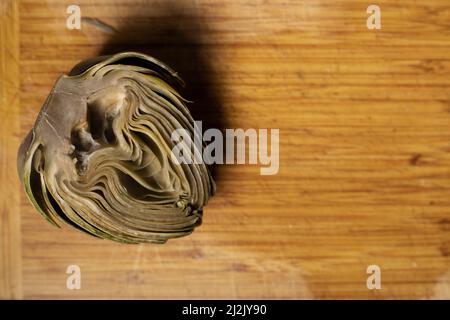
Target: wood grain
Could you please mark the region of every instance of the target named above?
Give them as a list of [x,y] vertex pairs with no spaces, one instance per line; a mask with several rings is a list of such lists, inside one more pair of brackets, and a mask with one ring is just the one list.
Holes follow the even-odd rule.
[[[3,128],[1,173],[10,178],[2,180],[2,209],[20,194],[21,242],[7,240],[17,222],[5,226],[2,219],[2,248],[9,248],[1,256],[3,296],[21,297],[20,291],[13,295],[9,284],[21,278],[9,272],[13,262],[23,266],[23,297],[30,298],[371,298],[450,298],[450,34],[449,30],[450,8],[448,1],[376,1],[382,11],[382,30],[367,30],[367,2],[354,0],[285,1],[204,1],[78,0],[83,16],[100,19],[118,30],[114,35],[84,23],[81,30],[66,30],[66,8],[73,1],[23,0],[20,4],[20,49],[21,107],[6,109],[2,102],[2,117],[19,118],[20,129],[11,121]],[[274,176],[259,176],[259,166],[227,165],[216,168],[218,192],[205,210],[204,223],[191,236],[161,245],[124,245],[93,239],[69,228],[57,229],[46,223],[29,204],[22,192],[8,186],[17,184],[11,166],[16,136],[25,137],[55,80],[81,59],[121,50],[140,50],[166,61],[181,74],[187,84],[185,95],[196,103],[191,106],[195,117],[220,128],[280,128],[280,172]],[[82,290],[66,290],[66,267],[72,264],[80,265],[82,273]],[[368,290],[366,268],[373,264],[379,265],[382,273],[382,290]],[[2,64],[13,68],[2,50]]]
[[19,61],[19,15],[17,2],[8,0],[0,2],[0,54],[1,58],[0,69],[0,113],[1,117],[0,124],[0,196],[0,299],[22,298],[22,272],[20,208],[20,197],[21,187],[17,178],[16,161],[17,148],[20,142],[20,107],[19,100],[20,84]]

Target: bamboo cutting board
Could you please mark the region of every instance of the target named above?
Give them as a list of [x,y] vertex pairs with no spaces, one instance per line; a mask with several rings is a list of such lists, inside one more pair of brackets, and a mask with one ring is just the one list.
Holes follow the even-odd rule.
[[[116,30],[108,30],[83,19],[80,30],[66,29],[67,8],[74,1],[58,0],[2,0],[0,6],[0,83],[1,87],[0,184],[0,298],[389,298],[450,298],[450,4],[446,1],[376,1],[381,9],[382,30],[368,30],[366,23],[368,2],[356,0],[205,1],[77,0],[83,17],[97,18]],[[196,103],[191,107],[195,118],[205,120],[210,128],[280,128],[280,169],[277,175],[261,176],[256,165],[223,165],[214,170],[219,191],[205,209],[203,224],[189,237],[173,240],[164,245],[122,245],[92,238],[69,228],[58,229],[51,226],[32,208],[21,189],[16,173],[15,158],[19,142],[26,135],[55,80],[81,59],[123,50],[134,50],[146,52],[166,62],[179,72],[187,84],[184,95]],[[81,268],[81,290],[66,289],[67,268],[71,264]],[[366,284],[370,264],[379,266],[381,273],[381,289],[369,290]]]

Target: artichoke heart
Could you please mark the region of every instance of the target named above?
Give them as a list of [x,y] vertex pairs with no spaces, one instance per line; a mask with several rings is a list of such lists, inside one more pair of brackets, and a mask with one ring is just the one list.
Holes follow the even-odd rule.
[[[171,153],[176,142],[171,139],[173,131],[184,128],[194,140],[194,121],[183,98],[174,89],[175,85],[183,84],[177,73],[156,59],[144,54],[132,52],[125,52],[110,56],[104,56],[84,61],[74,67],[70,73],[59,78],[47,98],[32,129],[20,146],[18,157],[18,172],[28,197],[36,209],[51,223],[57,226],[66,223],[78,229],[95,236],[125,243],[163,243],[172,238],[188,235],[201,223],[203,208],[215,191],[215,184],[205,163],[184,164],[172,160]],[[203,153],[192,143],[192,153]]]

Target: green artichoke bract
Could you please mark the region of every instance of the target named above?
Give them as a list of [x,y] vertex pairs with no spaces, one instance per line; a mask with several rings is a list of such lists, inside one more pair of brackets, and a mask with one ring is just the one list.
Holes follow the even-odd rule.
[[[215,185],[208,168],[204,163],[180,164],[173,161],[170,155],[175,143],[171,139],[172,132],[177,129],[185,129],[194,137],[194,121],[180,95],[173,89],[173,85],[182,83],[178,75],[163,63],[147,55],[131,52],[109,55],[80,62],[70,73],[59,78],[43,106],[32,129],[21,145],[18,156],[18,169],[20,178],[33,205],[48,221],[58,226],[64,222],[92,235],[126,243],[139,243],[144,242],[163,243],[172,238],[188,235],[201,223],[202,210],[215,190]],[[202,150],[196,150],[194,145],[192,152],[201,154]]]

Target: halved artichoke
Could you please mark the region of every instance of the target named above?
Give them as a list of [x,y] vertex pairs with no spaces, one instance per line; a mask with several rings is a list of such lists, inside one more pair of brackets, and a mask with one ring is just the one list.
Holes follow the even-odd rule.
[[[92,235],[126,243],[139,243],[144,242],[163,243],[172,238],[188,235],[201,223],[202,210],[215,190],[215,184],[205,163],[179,164],[173,161],[170,155],[175,144],[170,137],[175,129],[186,129],[193,140],[194,132],[194,121],[182,98],[171,86],[182,82],[175,72],[161,62],[147,55],[131,52],[85,60],[74,67],[70,74],[61,76],[47,98],[32,129],[21,145],[18,156],[18,172],[27,194],[35,208],[50,222],[58,226],[64,222]],[[192,153],[202,153],[193,143]]]

